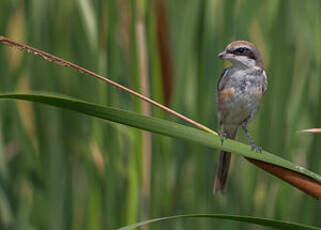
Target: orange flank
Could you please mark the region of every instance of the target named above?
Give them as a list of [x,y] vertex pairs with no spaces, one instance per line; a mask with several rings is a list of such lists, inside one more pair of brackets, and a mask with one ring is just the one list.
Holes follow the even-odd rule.
[[235,96],[234,95],[234,89],[232,88],[228,88],[226,89],[225,89],[219,92],[219,101],[223,101],[228,98],[231,97]]

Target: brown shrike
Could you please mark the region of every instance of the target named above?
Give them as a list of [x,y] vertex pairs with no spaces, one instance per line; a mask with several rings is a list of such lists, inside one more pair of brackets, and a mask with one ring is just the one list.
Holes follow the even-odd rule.
[[[241,126],[249,140],[250,144],[257,152],[261,152],[261,147],[257,146],[254,142],[247,130],[247,124],[253,119],[259,108],[262,96],[263,96],[267,88],[267,77],[265,73],[261,56],[255,45],[247,41],[234,41],[228,45],[224,51],[218,54],[219,58],[229,61],[232,65],[224,70],[218,82],[217,89],[217,99],[218,134],[221,136],[222,145],[224,138],[235,139],[239,127]],[[220,153],[218,166],[214,184],[213,193],[215,194],[220,191],[224,192],[226,185],[231,156],[230,152],[221,151]]]

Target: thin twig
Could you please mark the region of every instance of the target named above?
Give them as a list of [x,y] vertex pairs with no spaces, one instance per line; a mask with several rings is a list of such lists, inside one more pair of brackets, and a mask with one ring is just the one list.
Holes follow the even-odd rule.
[[313,128],[309,129],[305,129],[297,131],[297,133],[321,133],[321,128]]
[[204,131],[217,135],[216,132],[201,124],[175,111],[139,93],[135,91],[125,87],[111,80],[93,72],[85,68],[48,53],[30,46],[14,41],[3,36],[0,36],[0,42],[5,45],[15,47],[21,50],[24,50],[33,54],[39,56],[46,61],[55,63],[62,66],[73,69],[82,73],[90,75],[106,82],[113,86],[118,88],[131,94],[149,103],[154,105],[171,114],[187,122]]

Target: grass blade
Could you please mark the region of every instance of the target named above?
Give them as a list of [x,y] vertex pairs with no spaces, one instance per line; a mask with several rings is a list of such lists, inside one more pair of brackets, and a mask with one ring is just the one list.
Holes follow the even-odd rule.
[[119,230],[128,230],[136,228],[145,225],[158,222],[176,219],[187,218],[205,218],[224,219],[241,222],[246,223],[254,224],[262,226],[272,227],[276,229],[282,229],[289,230],[287,229],[296,230],[317,230],[321,229],[321,228],[296,223],[277,220],[273,219],[253,217],[247,216],[227,215],[219,214],[190,214],[188,215],[180,215],[158,218],[152,219],[144,221],[127,226],[120,228],[116,229]]
[[[114,122],[145,130],[156,133],[197,143],[211,148],[218,149],[235,153],[244,157],[254,159],[257,166],[267,171],[293,185],[305,192],[319,199],[321,198],[321,176],[293,163],[263,150],[261,155],[253,151],[250,146],[233,140],[226,140],[222,146],[219,137],[191,127],[186,126],[176,123],[152,117],[145,116],[135,113],[115,108],[102,106],[71,98],[53,95],[43,94],[28,94],[16,93],[14,94],[0,94],[0,99],[19,99],[28,101],[37,102],[62,108],[67,109]],[[284,178],[282,174],[287,173],[286,169],[290,169],[288,178]],[[304,186],[313,187],[312,191]],[[271,170],[266,168],[270,166]],[[290,182],[293,178],[294,182]],[[278,170],[281,170],[278,175]]]

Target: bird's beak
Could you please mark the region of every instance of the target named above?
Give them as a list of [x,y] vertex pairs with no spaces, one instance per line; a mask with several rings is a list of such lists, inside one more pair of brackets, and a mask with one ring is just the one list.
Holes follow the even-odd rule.
[[225,59],[226,55],[226,51],[225,50],[221,52],[217,55],[218,58]]

